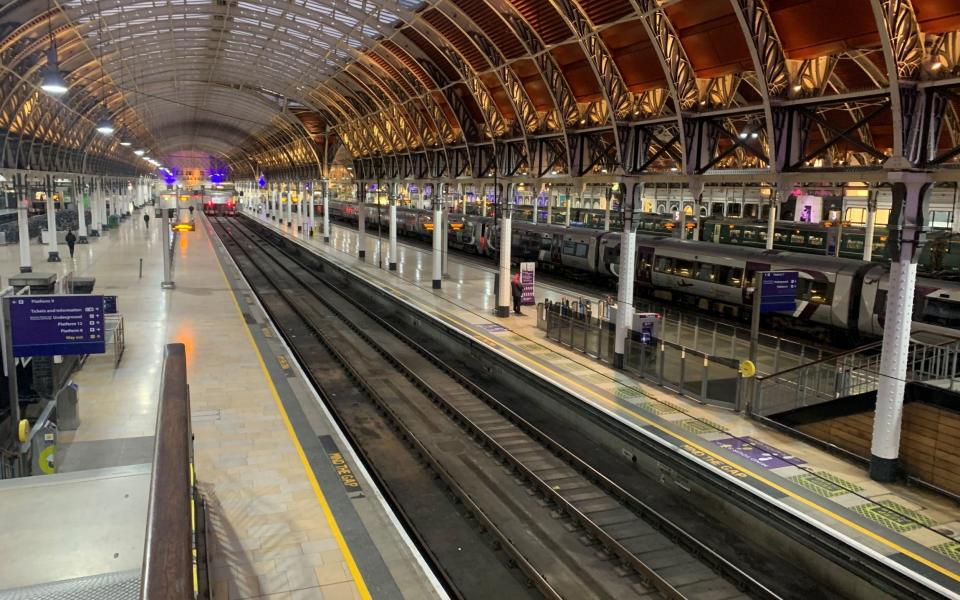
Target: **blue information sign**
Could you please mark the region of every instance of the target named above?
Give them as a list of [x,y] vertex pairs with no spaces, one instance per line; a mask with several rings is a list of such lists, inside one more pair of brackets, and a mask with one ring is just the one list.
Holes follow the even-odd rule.
[[779,271],[775,272],[761,272],[760,301],[760,313],[772,312],[791,311],[796,310],[796,299],[799,277],[798,271]]
[[117,296],[113,295],[103,295],[104,303],[104,314],[117,314],[118,311],[117,306]]
[[52,295],[48,296],[17,296],[10,299],[10,314],[13,354],[17,357],[92,354],[105,352],[104,326],[104,297],[100,295]]

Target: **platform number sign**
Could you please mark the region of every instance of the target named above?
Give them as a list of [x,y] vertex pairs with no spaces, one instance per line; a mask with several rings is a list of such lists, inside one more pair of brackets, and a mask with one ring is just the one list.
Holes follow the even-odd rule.
[[10,299],[10,327],[12,340],[13,355],[19,357],[94,354],[105,352],[104,299],[103,295],[49,295],[45,296],[17,296]]
[[799,274],[795,271],[760,272],[760,309],[760,313],[775,312],[792,312],[796,310],[796,299],[799,281]]

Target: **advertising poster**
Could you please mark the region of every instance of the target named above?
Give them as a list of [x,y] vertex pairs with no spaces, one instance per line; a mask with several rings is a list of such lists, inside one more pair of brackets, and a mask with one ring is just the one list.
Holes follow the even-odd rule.
[[520,264],[520,280],[522,288],[521,305],[533,305],[536,303],[535,296],[535,262],[524,262]]

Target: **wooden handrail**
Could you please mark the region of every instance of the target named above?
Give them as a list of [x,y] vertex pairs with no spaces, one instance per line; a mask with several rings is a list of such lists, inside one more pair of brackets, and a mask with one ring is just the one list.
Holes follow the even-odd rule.
[[192,600],[194,596],[192,557],[192,537],[190,491],[191,436],[189,391],[187,380],[185,349],[184,344],[168,344],[165,349],[162,379],[158,409],[143,566],[142,570],[140,600]]

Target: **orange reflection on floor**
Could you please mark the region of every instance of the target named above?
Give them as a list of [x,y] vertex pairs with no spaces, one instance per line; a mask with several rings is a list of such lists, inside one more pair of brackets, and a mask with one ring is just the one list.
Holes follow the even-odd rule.
[[182,322],[173,336],[172,343],[183,343],[185,350],[185,354],[188,372],[188,374],[194,362],[195,336],[195,332],[191,321],[187,320],[186,322]]

